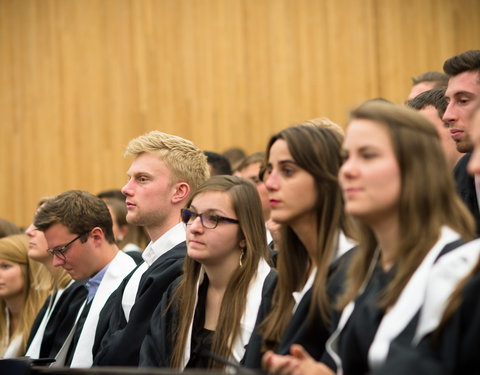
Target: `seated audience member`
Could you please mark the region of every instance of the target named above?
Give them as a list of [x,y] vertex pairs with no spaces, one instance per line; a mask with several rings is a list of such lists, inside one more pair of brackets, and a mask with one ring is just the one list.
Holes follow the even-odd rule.
[[152,314],[160,302],[161,297],[172,282],[181,275],[186,252],[185,235],[185,227],[180,220],[180,210],[184,207],[190,196],[209,176],[206,157],[200,149],[190,141],[176,136],[157,131],[153,131],[129,141],[125,155],[135,157],[128,171],[129,180],[122,190],[126,198],[128,212],[126,221],[135,225],[144,226],[152,241],[142,253],[144,261],[121,285],[114,293],[100,314],[100,322],[97,328],[94,350],[95,354],[94,365],[101,366],[138,366],[140,347],[147,331]]
[[246,156],[246,154],[244,150],[238,147],[233,147],[226,150],[222,153],[223,156],[227,158],[230,164],[232,170],[235,170],[239,164]]
[[[41,263],[48,271],[51,277],[53,289],[36,318],[31,329],[27,347],[26,356],[34,359],[43,358],[54,358],[63,344],[72,328],[79,309],[86,297],[87,290],[82,282],[74,282],[68,273],[62,268],[54,267],[51,256],[48,252],[48,245],[43,232],[40,231],[32,224],[25,230],[28,237],[28,254],[29,258]],[[44,199],[39,202],[39,209],[48,200]]]
[[422,115],[435,125],[440,138],[441,144],[449,165],[452,169],[463,155],[457,150],[456,145],[451,136],[448,126],[444,123],[442,119],[448,104],[445,97],[445,88],[438,88],[423,92],[407,102],[408,106],[419,111]]
[[264,359],[265,368],[273,372],[304,374],[365,374],[382,366],[393,348],[412,339],[417,315],[422,306],[429,274],[434,270],[436,262],[465,241],[473,238],[473,221],[471,215],[455,193],[454,184],[441,148],[437,132],[433,125],[423,117],[408,108],[380,103],[366,103],[352,112],[343,147],[344,162],[338,173],[343,192],[346,212],[356,219],[361,229],[359,245],[349,264],[345,288],[338,301],[339,315],[334,320],[337,327],[327,343],[328,355],[324,355],[321,363],[317,362],[300,346],[292,346],[290,356],[269,356]]
[[[264,162],[265,162],[265,152],[258,152],[253,154],[252,154],[243,159],[234,172],[234,175],[251,180],[255,185],[261,201],[264,221],[268,222],[270,218],[270,208],[267,190],[264,183],[260,178],[260,172]],[[267,229],[267,242],[269,245],[272,241],[272,236]]]
[[281,224],[279,250],[277,259],[278,279],[275,287],[268,292],[273,294],[272,306],[262,311],[259,318],[261,322],[247,348],[244,363],[249,368],[259,368],[263,352],[267,349],[283,354],[287,353],[292,343],[300,343],[308,348],[318,359],[323,354],[325,341],[328,337],[331,307],[330,294],[333,290],[327,291],[326,282],[334,271],[330,266],[335,259],[354,246],[344,236],[352,237],[353,233],[352,225],[344,214],[342,198],[337,176],[342,160],[340,150],[344,130],[328,121],[323,127],[307,121],[299,125],[290,127],[272,136],[267,147],[267,166],[263,177],[268,191],[272,219]]
[[[477,239],[442,257],[429,278],[425,300],[416,329],[412,347],[403,346],[390,356],[384,366],[373,374],[378,375],[398,375],[402,374],[423,375],[441,375],[474,374],[480,373],[480,360],[477,349],[480,345],[480,301],[478,297],[480,293],[480,240]],[[472,122],[471,140],[474,146],[474,150],[468,166],[470,174],[480,174],[480,107],[476,108]]]
[[86,280],[87,297],[76,316],[74,325],[56,356],[56,366],[87,367],[92,366],[92,347],[100,312],[111,293],[115,290],[125,277],[135,266],[133,259],[119,250],[115,243],[112,228],[112,218],[105,203],[99,198],[85,191],[71,190],[63,193],[46,201],[36,215],[34,221],[35,227],[44,232],[55,267],[63,267],[74,280]]
[[0,238],[15,234],[19,234],[22,233],[22,232],[19,227],[18,227],[13,223],[5,219],[1,218],[0,219]]
[[25,352],[28,336],[33,323],[50,290],[50,281],[47,270],[39,263],[28,258],[28,251],[27,238],[23,233],[4,237],[0,239],[0,358],[13,358],[23,356]]
[[447,86],[449,76],[443,73],[433,71],[424,73],[412,78],[412,87],[410,92],[408,96],[408,100],[411,100],[421,93],[432,89]]
[[209,151],[203,151],[207,158],[207,162],[209,166],[210,172],[210,176],[221,175],[231,175],[232,171],[231,166],[227,158],[220,154]]
[[448,124],[450,132],[459,152],[466,153],[459,161],[456,165],[453,172],[457,186],[457,190],[466,205],[475,218],[476,224],[476,236],[480,235],[480,212],[479,208],[480,192],[480,177],[470,176],[467,171],[467,165],[470,159],[473,149],[473,145],[470,138],[471,119],[473,111],[480,103],[480,50],[470,50],[450,58],[445,61],[443,69],[449,76],[448,86],[445,94],[448,104],[443,117],[443,121]]
[[266,261],[268,257],[261,203],[254,186],[241,178],[233,176],[214,176],[197,190],[182,211],[182,221],[186,224],[187,256],[184,265],[184,275],[168,289],[161,304],[153,315],[150,331],[142,345],[140,366],[171,367],[175,369],[194,368],[225,368],[225,363],[215,360],[216,356],[237,363],[242,359],[256,320],[262,297],[262,291],[268,275],[272,272]]

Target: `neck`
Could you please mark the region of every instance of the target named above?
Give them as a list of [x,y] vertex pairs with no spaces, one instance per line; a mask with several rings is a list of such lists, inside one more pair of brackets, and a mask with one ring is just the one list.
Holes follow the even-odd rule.
[[219,292],[223,292],[225,291],[232,276],[239,266],[240,253],[236,254],[236,252],[231,258],[224,262],[217,264],[210,264],[204,265],[204,270],[208,277],[209,281],[209,290],[210,288]]
[[399,224],[398,219],[396,216],[378,223],[374,225],[372,225],[372,229],[377,240],[381,255],[380,263],[383,269],[387,271],[393,266],[396,261],[396,250],[398,246],[399,240]]
[[18,326],[21,315],[23,310],[25,297],[22,293],[20,295],[6,299],[5,304],[10,315],[10,333],[9,331],[10,338]]
[[[180,222],[179,214],[176,215],[171,217],[156,225],[149,226],[145,228],[152,242],[154,242],[160,238],[163,235],[175,226]],[[180,209],[177,211],[180,212]]]
[[318,245],[317,228],[316,215],[312,214],[305,217],[290,226],[305,247],[309,256],[311,265],[316,267],[316,254],[318,251]]

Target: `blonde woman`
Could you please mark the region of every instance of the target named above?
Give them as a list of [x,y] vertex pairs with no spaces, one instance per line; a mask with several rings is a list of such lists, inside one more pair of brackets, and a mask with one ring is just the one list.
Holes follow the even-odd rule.
[[27,341],[32,324],[51,288],[50,278],[48,272],[44,266],[28,257],[28,248],[27,237],[22,234],[0,238],[0,358],[12,358],[24,355]]

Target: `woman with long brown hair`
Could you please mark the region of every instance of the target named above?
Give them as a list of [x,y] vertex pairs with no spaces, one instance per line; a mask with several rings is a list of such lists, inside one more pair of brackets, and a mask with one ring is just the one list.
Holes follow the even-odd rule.
[[172,367],[176,369],[193,368],[225,368],[225,361],[239,362],[243,357],[244,351],[254,327],[261,300],[264,284],[272,272],[267,262],[268,255],[261,203],[255,187],[250,181],[235,176],[215,176],[208,180],[193,194],[186,207],[181,213],[182,221],[186,224],[187,254],[184,265],[184,275],[165,292],[161,305],[153,315],[150,331],[143,343],[140,358],[140,366]]
[[325,342],[329,332],[329,318],[333,296],[327,290],[326,285],[332,271],[332,263],[342,254],[354,246],[346,237],[353,238],[353,228],[343,211],[343,201],[337,175],[342,161],[340,149],[344,131],[338,126],[325,119],[318,119],[287,128],[272,136],[267,147],[267,163],[264,180],[268,190],[272,220],[281,224],[279,250],[277,261],[278,279],[273,293],[272,308],[266,314],[248,348],[245,363],[246,367],[260,368],[262,353],[267,350],[286,355],[292,343],[300,343],[318,358],[323,354]]

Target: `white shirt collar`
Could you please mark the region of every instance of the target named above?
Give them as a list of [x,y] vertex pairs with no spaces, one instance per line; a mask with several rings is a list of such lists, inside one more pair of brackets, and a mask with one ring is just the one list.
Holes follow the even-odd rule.
[[142,257],[147,265],[151,266],[157,259],[168,251],[172,248],[185,241],[186,237],[185,229],[185,225],[183,223],[179,223],[171,228],[158,239],[154,242],[150,242],[142,254]]

